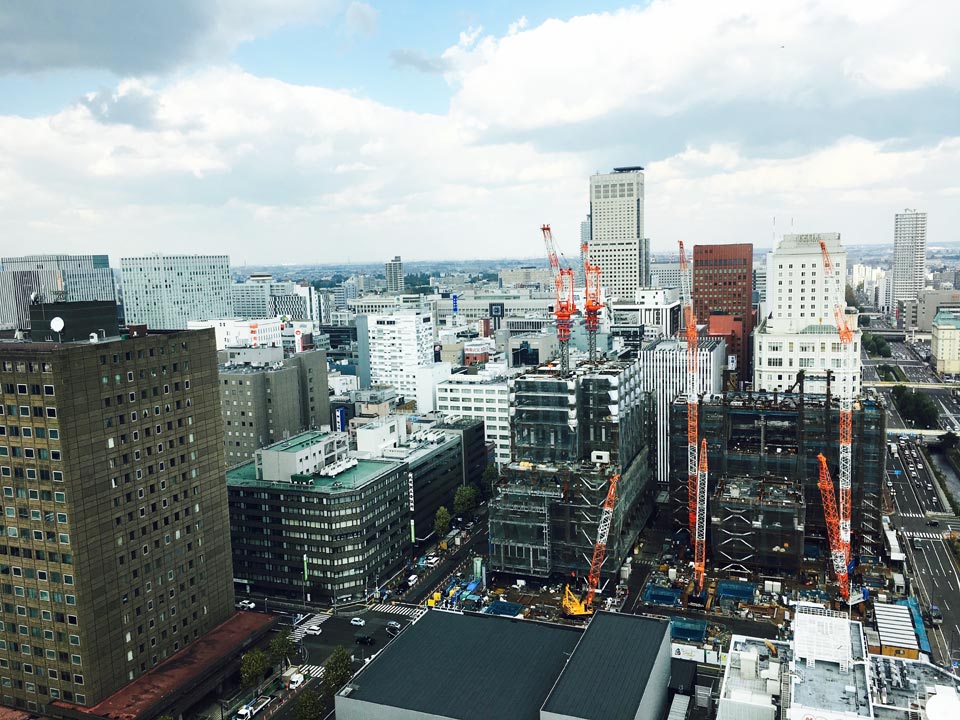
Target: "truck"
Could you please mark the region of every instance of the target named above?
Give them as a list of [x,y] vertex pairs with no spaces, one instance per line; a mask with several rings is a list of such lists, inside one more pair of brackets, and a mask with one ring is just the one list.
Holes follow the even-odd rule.
[[239,709],[236,716],[236,720],[250,720],[274,700],[273,696],[261,695]]

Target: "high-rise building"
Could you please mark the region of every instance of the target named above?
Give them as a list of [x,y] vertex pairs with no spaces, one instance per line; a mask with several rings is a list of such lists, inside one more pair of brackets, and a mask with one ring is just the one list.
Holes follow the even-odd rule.
[[25,330],[30,328],[30,305],[35,302],[50,303],[57,301],[77,302],[88,301],[113,301],[117,297],[113,275],[107,255],[32,255],[28,256],[0,258],[0,329],[18,329]]
[[699,323],[710,325],[710,316],[728,316],[718,324],[728,327],[731,341],[728,352],[737,358],[738,376],[749,379],[750,336],[753,329],[753,244],[694,245],[693,260],[692,290],[695,314]]
[[222,455],[223,438],[213,330],[101,339],[76,343],[0,342],[0,401],[7,410],[0,445],[0,473],[6,519],[2,543],[5,603],[0,662],[3,668],[2,704],[38,711],[57,700],[88,708],[149,670],[234,614],[226,486]]
[[[794,384],[799,370],[804,370],[806,392],[826,394],[827,370],[832,372],[832,394],[853,397],[859,395],[861,388],[860,331],[857,326],[857,314],[845,313],[846,324],[853,332],[852,342],[841,343],[834,313],[835,305],[845,311],[846,253],[841,244],[839,232],[812,234],[786,234],[773,252],[768,255],[767,272],[767,313],[754,334],[753,390],[783,391]],[[827,276],[820,244],[826,243],[836,275]]]
[[183,329],[187,327],[187,321],[231,317],[233,313],[232,284],[229,272],[229,257],[225,255],[164,255],[159,253],[146,256],[121,258],[121,265],[125,315],[127,324],[145,324],[151,329]]
[[649,242],[644,235],[644,176],[642,166],[615,168],[612,173],[592,175],[590,179],[590,205],[591,233],[589,250],[591,262],[601,267],[601,281],[609,297],[632,303],[636,290],[649,285]]
[[428,312],[417,310],[401,310],[390,314],[376,314],[364,316],[366,320],[370,375],[370,384],[375,385],[390,385],[409,399],[414,399],[417,391],[417,368],[434,363],[433,348],[434,338],[432,317]]
[[448,416],[458,416],[483,420],[486,440],[495,444],[495,460],[500,466],[510,462],[510,426],[507,377],[481,370],[477,375],[455,374],[437,386],[437,411]]
[[394,257],[392,261],[388,261],[385,265],[386,293],[400,293],[404,292],[405,286],[405,281],[401,257],[399,255]]
[[917,298],[925,283],[926,261],[926,235],[927,217],[926,213],[906,208],[903,213],[896,213],[895,218],[893,275],[893,296],[890,300],[891,307],[896,308],[897,301]]

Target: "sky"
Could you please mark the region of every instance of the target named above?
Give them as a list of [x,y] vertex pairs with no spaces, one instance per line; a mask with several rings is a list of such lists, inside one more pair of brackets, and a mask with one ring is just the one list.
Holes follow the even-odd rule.
[[655,253],[698,243],[750,242],[769,247],[782,232],[841,232],[845,244],[892,243],[894,214],[907,207],[928,211],[928,243],[960,241],[960,3],[932,0],[660,0],[628,6],[605,2],[277,0],[166,0],[162,2],[32,0],[0,5],[0,254],[107,253],[116,266],[121,256],[151,252],[228,252],[234,264],[377,262],[398,255],[410,260],[532,257],[541,252],[540,224],[550,223],[560,250],[575,255],[580,223],[589,210],[588,176],[620,165],[646,168],[645,227]]

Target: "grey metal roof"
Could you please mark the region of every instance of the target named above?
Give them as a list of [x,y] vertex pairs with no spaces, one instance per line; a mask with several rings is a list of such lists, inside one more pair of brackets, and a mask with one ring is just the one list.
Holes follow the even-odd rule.
[[544,705],[543,710],[561,715],[594,720],[634,720],[664,636],[669,633],[669,623],[664,620],[616,613],[600,612],[594,616],[576,649]]
[[540,708],[584,632],[579,629],[529,621],[467,613],[462,615],[433,609],[403,632],[380,652],[352,681],[349,698],[457,720],[487,720],[494,718],[517,720],[538,720]]

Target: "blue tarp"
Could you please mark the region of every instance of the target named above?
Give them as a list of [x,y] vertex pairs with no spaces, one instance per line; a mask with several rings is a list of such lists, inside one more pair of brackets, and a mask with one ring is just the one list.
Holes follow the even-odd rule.
[[478,586],[478,582],[474,581],[467,585],[466,590],[468,593],[472,593],[476,588]]
[[682,605],[680,600],[681,594],[680,590],[652,585],[648,585],[643,592],[642,598],[644,602],[652,603],[662,605]]
[[918,638],[918,642],[921,652],[928,654],[932,653],[928,636],[923,621],[919,605],[917,599],[912,597],[897,601],[898,605],[906,605],[910,610],[915,632]]
[[707,625],[707,621],[678,618],[672,618],[670,622],[671,626],[671,639],[697,642],[701,642],[706,638]]
[[482,612],[486,614],[514,617],[522,613],[524,609],[524,605],[498,600],[485,608]]
[[742,602],[752,602],[755,596],[758,586],[754,584],[728,580],[722,580],[718,582],[716,595],[719,599],[730,598]]

